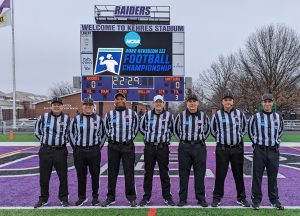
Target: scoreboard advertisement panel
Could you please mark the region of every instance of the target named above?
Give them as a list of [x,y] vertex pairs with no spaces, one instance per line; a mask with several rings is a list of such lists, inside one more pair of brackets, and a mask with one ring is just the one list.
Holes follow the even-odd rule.
[[82,76],[82,90],[83,88],[82,98],[91,97],[96,101],[114,101],[114,95],[119,92],[125,94],[128,101],[152,101],[155,95],[159,94],[164,96],[165,101],[184,101],[184,77],[175,76],[163,77],[137,76],[97,76]]
[[[114,93],[125,88],[128,93],[127,97],[129,101],[151,101],[154,95],[158,94],[156,90],[161,89],[160,93],[164,95],[166,101],[182,101],[184,97],[184,26],[159,25],[101,24],[83,24],[81,27],[81,63],[82,85],[82,99],[89,95],[96,101],[112,101]],[[96,75],[101,78],[96,82],[99,84],[104,80],[105,90],[110,90],[108,94],[100,95],[101,86],[97,86],[97,90],[87,87],[88,83],[85,79]],[[168,78],[173,76],[179,81],[179,86],[178,90],[172,87],[174,83],[169,81]],[[174,90],[176,94],[171,93]],[[145,90],[144,94],[141,93]]]

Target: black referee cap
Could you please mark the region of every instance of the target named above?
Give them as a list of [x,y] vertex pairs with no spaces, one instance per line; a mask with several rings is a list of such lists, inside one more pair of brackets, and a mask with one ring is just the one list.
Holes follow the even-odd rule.
[[228,89],[224,91],[223,95],[223,99],[228,98],[234,99],[234,96],[231,90]]
[[192,99],[196,100],[197,102],[198,100],[198,98],[196,94],[190,93],[192,94],[190,94],[186,97],[186,101],[188,101]]
[[61,98],[59,97],[55,97],[51,100],[51,104],[56,103],[64,104],[63,103],[63,102]]
[[272,94],[270,93],[265,93],[264,95],[263,93],[262,99],[263,101],[268,100],[269,100],[273,101],[274,99]]
[[118,92],[120,93],[116,93],[114,97],[115,99],[119,96],[121,96],[126,99],[126,98],[125,94]]
[[83,101],[83,104],[90,104],[94,105],[94,103],[93,99],[88,97],[89,98],[85,98]]

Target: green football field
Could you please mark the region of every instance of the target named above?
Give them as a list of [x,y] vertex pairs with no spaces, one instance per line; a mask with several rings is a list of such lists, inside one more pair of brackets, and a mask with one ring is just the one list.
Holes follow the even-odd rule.
[[[14,134],[13,142],[36,142],[38,141],[34,135],[32,134]],[[300,133],[298,133],[293,134],[284,134],[282,138],[282,142],[300,142]],[[0,142],[8,142],[10,141],[9,134],[4,134],[6,135],[0,134]],[[139,133],[135,139],[136,142],[140,142],[143,141],[142,135],[140,134]],[[212,136],[209,136],[207,140],[209,142],[213,142],[214,140]],[[249,142],[250,140],[248,136],[246,135],[244,139],[245,142]],[[172,141],[176,141],[176,137],[172,137]]]
[[20,210],[0,210],[0,215],[11,216],[26,216],[31,215],[40,216],[38,215],[45,216],[86,216],[123,215],[134,216],[141,215],[153,215],[161,216],[159,215],[182,216],[202,215],[211,216],[240,216],[245,215],[258,216],[293,216],[300,215],[300,209],[285,209],[284,211],[280,211],[275,209],[261,209],[257,211],[250,209],[214,209],[210,208],[208,209],[196,208],[191,209],[183,208],[185,209],[173,208],[164,208],[156,209],[156,215],[155,211],[150,214],[150,210],[146,208],[126,209],[101,209],[103,208],[95,209],[86,209],[58,209]]

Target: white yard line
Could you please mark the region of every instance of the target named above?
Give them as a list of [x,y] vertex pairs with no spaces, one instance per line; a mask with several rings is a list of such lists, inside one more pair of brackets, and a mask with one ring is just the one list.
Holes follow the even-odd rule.
[[[41,144],[38,142],[0,142],[0,146],[38,146]],[[292,146],[296,147],[300,147],[300,142],[285,142],[280,145],[286,147]],[[206,145],[209,146],[214,146],[217,144],[214,142],[206,142]],[[142,142],[135,142],[135,146],[144,146],[144,143]],[[178,144],[178,142],[171,142],[171,146],[177,146]],[[250,146],[253,144],[250,142],[245,142],[245,146]],[[107,143],[104,145],[107,146]]]
[[[133,209],[156,208],[160,209],[167,208],[176,208],[193,209],[197,208],[202,209],[200,208],[207,209],[217,209],[213,207],[208,207],[204,208],[199,206],[193,205],[187,205],[183,207],[179,207],[175,206],[174,207],[168,206],[155,206],[137,207],[133,208],[129,206],[110,206],[106,207],[94,206],[79,206],[81,207],[73,206],[66,207],[56,206],[47,206],[39,208],[40,209],[67,209],[65,210],[72,209],[131,209],[135,210]],[[35,209],[32,207],[14,206],[16,207],[0,207],[0,210],[9,209],[7,210],[27,209]],[[220,206],[216,208],[219,209],[252,209],[251,207],[247,208],[240,206]],[[285,209],[300,209],[300,206],[284,206]],[[274,207],[268,206],[260,206],[260,209],[274,209]]]

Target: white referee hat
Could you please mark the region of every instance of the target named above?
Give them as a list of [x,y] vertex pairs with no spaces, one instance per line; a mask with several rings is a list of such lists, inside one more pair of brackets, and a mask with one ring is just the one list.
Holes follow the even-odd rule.
[[162,95],[157,95],[153,98],[153,102],[157,102],[155,101],[160,100],[163,102],[164,102],[164,99]]

